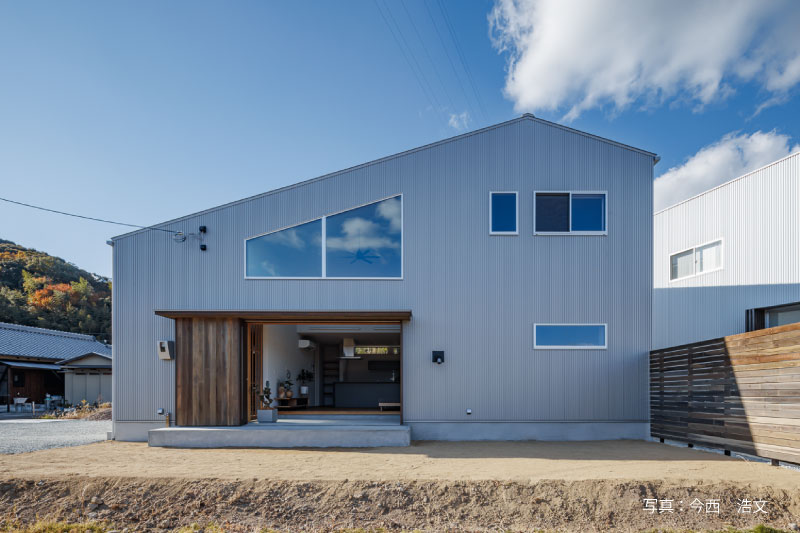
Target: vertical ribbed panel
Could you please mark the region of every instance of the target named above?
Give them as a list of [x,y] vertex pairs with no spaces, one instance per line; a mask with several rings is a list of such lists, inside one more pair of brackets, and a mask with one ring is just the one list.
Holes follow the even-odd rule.
[[[414,317],[404,327],[403,383],[404,417],[407,421],[509,420],[514,421],[639,421],[647,419],[647,356],[651,343],[652,231],[652,156],[535,120],[523,119],[260,197],[170,223],[169,228],[193,233],[206,224],[208,252],[201,252],[195,239],[175,244],[165,232],[139,232],[117,239],[114,251],[115,400],[117,420],[152,420],[157,407],[174,408],[174,363],[157,360],[155,340],[175,338],[171,320],[154,316],[154,309],[347,310],[411,309]],[[404,280],[245,280],[243,274],[243,240],[247,237],[397,194],[404,194]],[[533,194],[534,190],[608,190],[608,236],[533,236]],[[533,351],[532,327],[535,322],[608,323],[608,350],[593,351]],[[489,190],[517,190],[520,194],[520,236],[488,235],[488,194]],[[438,366],[431,363],[431,350],[446,350],[446,364]]]
[[[800,301],[800,152],[658,213],[654,216],[654,273],[653,348],[658,349],[745,332],[745,309]],[[723,269],[672,282],[669,278],[669,256],[675,253],[719,238],[723,238]]]

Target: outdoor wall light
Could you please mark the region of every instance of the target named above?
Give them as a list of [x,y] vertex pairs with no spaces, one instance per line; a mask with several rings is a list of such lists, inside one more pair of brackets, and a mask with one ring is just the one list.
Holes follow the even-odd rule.
[[444,351],[432,351],[432,362],[438,365],[441,365],[444,361]]
[[207,245],[205,244],[200,244],[200,250],[202,251],[206,251],[207,249]]

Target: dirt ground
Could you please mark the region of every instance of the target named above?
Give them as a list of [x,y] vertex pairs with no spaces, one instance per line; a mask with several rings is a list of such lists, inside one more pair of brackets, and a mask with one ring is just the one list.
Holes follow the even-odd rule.
[[[10,513],[26,522],[41,517],[75,520],[107,520],[117,528],[169,529],[194,523],[218,523],[233,531],[252,531],[266,526],[285,531],[324,531],[347,527],[383,528],[398,530],[530,531],[534,529],[565,531],[640,531],[658,528],[724,529],[728,525],[743,527],[763,523],[782,528],[800,520],[800,472],[699,451],[646,442],[613,441],[573,443],[529,442],[418,442],[407,448],[300,450],[192,450],[149,448],[146,444],[109,442],[0,457],[0,516]],[[645,511],[643,499],[673,500],[674,512],[652,513]],[[767,513],[739,512],[741,499],[765,501]],[[708,500],[719,500],[719,514],[706,512]],[[697,499],[705,507],[699,514],[690,505]]]

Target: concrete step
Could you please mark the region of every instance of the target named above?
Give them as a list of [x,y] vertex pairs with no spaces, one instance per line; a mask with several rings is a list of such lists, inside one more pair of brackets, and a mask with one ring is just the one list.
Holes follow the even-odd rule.
[[365,447],[410,446],[410,426],[392,424],[346,425],[342,424],[320,425],[316,424],[278,423],[269,424],[251,424],[235,427],[177,427],[153,429],[148,432],[148,442],[150,446],[159,447],[192,448],[266,448],[319,447]]

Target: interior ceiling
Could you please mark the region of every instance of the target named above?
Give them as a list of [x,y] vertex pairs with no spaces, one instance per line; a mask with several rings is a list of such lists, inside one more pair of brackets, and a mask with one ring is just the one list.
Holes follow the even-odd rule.
[[310,339],[319,344],[340,344],[343,338],[353,338],[356,345],[400,345],[400,335],[397,333],[382,333],[378,332],[358,333],[355,332],[351,333],[341,332],[343,333],[306,333],[298,334],[298,338]]

